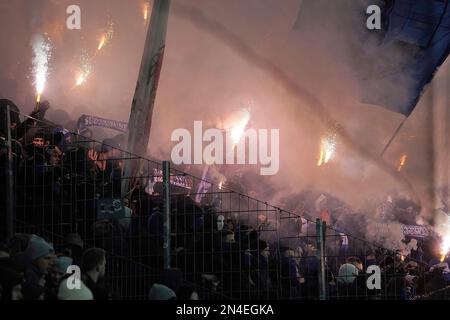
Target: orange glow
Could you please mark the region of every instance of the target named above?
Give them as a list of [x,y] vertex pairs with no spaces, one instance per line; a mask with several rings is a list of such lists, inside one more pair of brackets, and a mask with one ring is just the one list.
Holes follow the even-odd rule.
[[403,154],[400,159],[399,167],[398,168],[399,173],[403,167],[406,163],[407,159],[407,155]]
[[97,50],[100,51],[102,49],[106,42],[106,37],[107,36],[103,35],[99,43],[98,48]]

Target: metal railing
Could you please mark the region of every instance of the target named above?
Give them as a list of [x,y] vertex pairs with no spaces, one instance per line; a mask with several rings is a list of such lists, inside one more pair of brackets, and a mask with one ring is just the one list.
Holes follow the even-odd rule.
[[[170,167],[168,162],[162,163],[133,155],[116,145],[99,142],[27,116],[30,123],[26,135],[16,136],[15,130],[9,130],[2,149],[1,170],[8,173],[1,178],[7,180],[2,195],[12,191],[2,202],[3,221],[7,221],[2,237],[7,238],[16,233],[33,233],[44,237],[59,250],[63,249],[65,235],[72,233],[79,234],[87,247],[101,247],[108,252],[107,278],[110,289],[123,299],[147,299],[151,284],[160,281],[165,269],[172,268],[180,269],[184,282],[195,285],[202,299],[407,299],[429,292],[426,283],[434,276],[422,262],[414,262],[411,258],[404,259],[396,253],[328,226],[320,219],[312,220],[303,215],[286,211],[230,189],[220,183],[199,178]],[[125,160],[141,170],[131,177],[122,176]],[[122,179],[133,179],[133,189],[124,196],[121,191]],[[372,265],[376,265],[373,282],[365,271]],[[11,127],[10,119],[6,118],[7,128]],[[380,272],[377,286],[376,271]]]

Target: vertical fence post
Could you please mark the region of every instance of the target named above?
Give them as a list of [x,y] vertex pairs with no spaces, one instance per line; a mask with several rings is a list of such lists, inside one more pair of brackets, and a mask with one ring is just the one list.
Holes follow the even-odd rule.
[[11,127],[10,108],[8,104],[6,107],[6,116],[7,142],[7,148],[8,160],[6,164],[6,226],[6,238],[8,239],[12,237],[14,233],[14,226],[13,222],[14,218],[14,196],[13,189],[14,185],[13,174],[13,168],[12,145]]
[[327,300],[326,287],[326,282],[325,259],[325,241],[326,223],[320,219],[316,219],[316,234],[317,252],[317,256],[319,260],[319,270],[318,274],[319,278],[319,290],[320,300]]
[[163,252],[164,268],[166,269],[170,268],[171,263],[170,262],[170,202],[170,163],[167,161],[163,161],[163,188],[164,218],[163,227],[164,229]]
[[8,104],[6,107],[6,116],[7,142],[7,148],[8,160],[6,164],[6,219],[5,223],[6,231],[6,239],[10,239],[14,233],[14,194],[13,190],[14,186],[13,167],[12,144],[11,126],[10,107]]

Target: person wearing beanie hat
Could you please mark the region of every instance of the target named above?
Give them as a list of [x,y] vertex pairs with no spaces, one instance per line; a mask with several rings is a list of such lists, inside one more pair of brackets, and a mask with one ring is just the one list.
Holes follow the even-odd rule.
[[358,292],[362,287],[362,282],[366,283],[362,280],[363,274],[359,275],[359,271],[357,267],[352,263],[344,263],[339,269],[337,280],[337,290],[336,294],[338,299],[353,299],[358,296]]
[[53,246],[42,238],[33,234],[30,239],[27,247],[25,251],[25,255],[27,259],[27,268],[25,274],[24,297],[27,300],[34,300],[43,299],[43,295],[45,292],[45,277],[48,273],[49,269],[52,264],[55,257]]
[[340,267],[339,271],[339,275],[337,281],[342,284],[352,284],[356,278],[358,276],[359,272],[357,268],[354,264],[350,263],[345,263]]
[[26,254],[30,261],[34,261],[44,257],[54,257],[54,250],[52,245],[47,242],[42,238],[38,236],[33,234],[30,239],[28,243],[28,245],[25,251]]
[[152,300],[174,300],[176,299],[176,295],[174,291],[167,287],[163,285],[156,283],[152,286],[152,287],[149,294],[149,299]]
[[62,281],[61,282],[58,288],[58,291],[57,296],[58,300],[94,300],[94,297],[90,289],[86,286],[84,282],[80,280],[80,288],[78,289],[76,288],[70,289],[67,282],[68,280],[67,278]]
[[71,257],[63,256],[59,256],[59,257],[55,259],[51,268],[51,270],[57,272],[61,274],[65,274],[67,270],[68,267],[72,265],[73,260]]
[[47,277],[46,286],[49,290],[48,294],[46,299],[56,300],[56,296],[59,284],[62,278],[67,274],[67,268],[73,264],[73,259],[69,257],[65,256],[60,256],[54,260],[53,264],[50,269]]

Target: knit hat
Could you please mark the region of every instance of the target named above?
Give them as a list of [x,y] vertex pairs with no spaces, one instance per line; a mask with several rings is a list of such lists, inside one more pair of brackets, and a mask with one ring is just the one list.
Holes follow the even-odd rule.
[[359,273],[357,268],[353,264],[347,263],[341,266],[339,270],[338,282],[344,284],[352,284],[358,274]]
[[55,271],[62,273],[66,273],[69,266],[72,265],[73,259],[69,257],[65,256],[60,256],[53,262],[52,269]]
[[30,239],[27,247],[25,252],[27,257],[32,260],[35,260],[41,257],[43,257],[49,255],[54,255],[54,250],[52,245],[47,242],[42,238],[33,234]]
[[67,280],[69,279],[64,279],[59,286],[57,296],[58,300],[93,300],[93,295],[90,289],[80,280],[81,286],[80,284],[80,289],[75,288],[73,289],[69,289],[67,285]]
[[150,291],[149,298],[151,300],[170,300],[176,298],[176,295],[174,291],[167,287],[163,285],[155,283],[152,287]]

